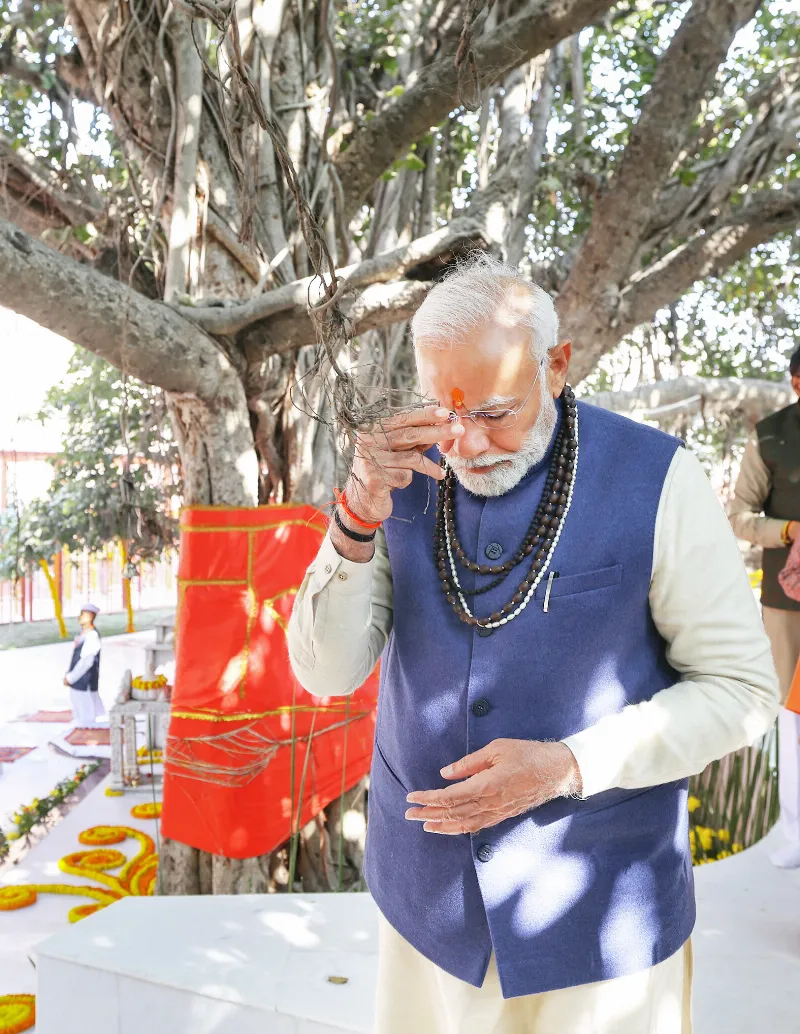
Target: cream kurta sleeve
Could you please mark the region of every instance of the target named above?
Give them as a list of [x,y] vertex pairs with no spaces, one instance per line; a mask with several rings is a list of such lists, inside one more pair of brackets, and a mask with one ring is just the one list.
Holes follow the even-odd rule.
[[770,728],[778,711],[779,693],[769,645],[734,535],[698,460],[686,450],[678,449],[665,482],[657,518],[653,568],[649,599],[654,623],[666,641],[668,661],[680,675],[680,682],[655,694],[650,701],[628,707],[564,741],[574,753],[582,775],[584,797],[613,787],[638,788],[676,780],[700,772],[708,763],[757,739]]
[[383,531],[379,530],[375,540],[375,554],[369,563],[355,563],[340,556],[327,536],[323,542],[317,557],[308,570],[296,598],[288,630],[288,646],[291,665],[297,679],[306,690],[316,696],[344,695],[355,691],[372,672],[386,644],[392,627],[393,609],[391,570]]
[[776,548],[783,545],[782,532],[785,522],[779,519],[763,516],[763,509],[771,490],[771,474],[763,460],[756,439],[752,439],[747,443],[743,456],[739,475],[735,486],[734,497],[730,507],[730,522],[737,537],[741,539],[766,548]]

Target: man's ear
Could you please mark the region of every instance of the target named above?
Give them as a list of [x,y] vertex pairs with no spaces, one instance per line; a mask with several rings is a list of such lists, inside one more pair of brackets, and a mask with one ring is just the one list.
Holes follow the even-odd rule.
[[572,352],[572,343],[570,339],[558,345],[549,352],[548,386],[554,397],[559,396],[566,382],[567,374]]

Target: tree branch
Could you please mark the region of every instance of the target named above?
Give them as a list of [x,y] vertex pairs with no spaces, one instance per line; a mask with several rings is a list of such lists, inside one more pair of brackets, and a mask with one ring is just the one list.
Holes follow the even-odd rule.
[[712,159],[689,167],[697,176],[697,180],[691,187],[683,186],[677,178],[667,183],[651,213],[642,247],[644,251],[652,253],[666,239],[684,239],[718,215],[719,210],[739,190],[764,174],[763,163],[766,159],[773,168],[796,148],[800,118],[798,103],[800,96],[800,62],[790,62],[781,68],[771,81],[756,88],[736,110],[737,119],[733,119],[731,110],[706,125],[719,132],[719,125],[741,121],[748,110],[753,114],[749,125],[743,125],[741,134],[731,148]]
[[660,308],[680,298],[696,281],[720,274],[725,269],[744,257],[755,247],[800,224],[800,183],[774,191],[763,191],[750,195],[750,203],[727,213],[713,226],[702,231],[635,276],[621,293],[616,317],[597,331],[592,338],[579,337],[571,371],[576,382],[587,376],[596,363],[613,345],[637,326],[650,320]]
[[[302,320],[307,320],[307,306],[323,299],[322,285],[317,277],[306,277],[240,304],[223,307],[198,307],[178,306],[177,311],[213,335],[234,334],[255,323],[284,311],[298,309]],[[395,279],[421,263],[429,261],[444,252],[463,248],[473,237],[480,239],[479,226],[466,220],[457,220],[447,226],[395,250],[337,271],[348,290]]]
[[639,386],[633,390],[614,392],[601,392],[582,400],[608,410],[668,425],[685,415],[699,413],[709,416],[717,412],[726,414],[739,413],[752,425],[770,413],[791,404],[795,396],[787,383],[745,378],[718,378],[680,377],[674,379]]
[[[344,299],[340,304],[342,311],[352,322],[355,335],[411,319],[433,285],[430,281],[405,281],[385,284],[377,283],[367,288],[359,295]],[[281,313],[247,329],[242,339],[249,365],[258,363],[268,356],[292,351],[316,342],[311,319],[305,314]]]
[[87,197],[86,193],[73,188],[67,189],[54,173],[25,147],[13,148],[7,140],[0,136],[0,188],[9,213],[28,230],[37,235],[48,229],[60,229],[79,226],[91,222],[99,223],[104,217],[104,209],[99,197]]
[[0,219],[0,282],[3,286],[3,304],[81,346],[141,380],[171,392],[192,394],[206,401],[213,401],[221,390],[229,390],[231,377],[239,378],[228,359],[206,335],[165,304],[149,300],[116,281],[53,250],[6,221]]
[[186,294],[189,289],[190,250],[197,236],[197,210],[196,189],[201,115],[203,99],[203,67],[193,36],[193,22],[191,17],[182,11],[175,11],[173,17],[170,35],[173,53],[175,106],[174,117],[176,121],[174,174],[164,293],[165,299],[169,301],[176,294]]
[[729,214],[719,224],[678,247],[635,277],[622,293],[620,311],[622,317],[618,330],[621,337],[639,324],[651,318],[659,308],[679,298],[695,281],[716,275],[746,255],[756,246],[800,224],[800,184],[795,183],[780,190],[759,192],[750,196],[750,204]]
[[596,203],[589,232],[579,251],[558,303],[562,321],[570,335],[578,330],[587,341],[613,318],[618,298],[618,286],[626,280],[649,221],[655,196],[667,177],[688,134],[703,97],[738,30],[755,14],[761,0],[706,0],[691,7],[660,62],[650,91],[643,100],[641,113],[613,175],[607,192]]
[[21,59],[13,52],[13,37],[11,46],[7,43],[0,48],[0,76],[31,86],[45,96],[49,96],[54,92],[59,103],[67,104],[70,100],[70,92],[75,98],[96,105],[96,100],[92,92],[80,54],[76,48],[63,55],[56,55],[55,61],[44,70]]
[[[335,163],[345,191],[345,214],[350,217],[380,174],[433,126],[438,125],[458,103],[458,74],[452,53],[447,53],[422,70],[412,85],[377,116],[357,130],[345,151],[339,154]],[[530,0],[520,12],[477,41],[473,48],[482,90],[497,82],[510,70],[532,59],[602,15],[614,5],[610,0]]]

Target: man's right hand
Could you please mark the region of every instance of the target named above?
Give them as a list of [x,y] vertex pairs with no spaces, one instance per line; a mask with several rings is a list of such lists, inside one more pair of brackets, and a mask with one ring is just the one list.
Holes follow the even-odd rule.
[[800,536],[800,521],[793,521],[789,523],[788,536],[792,543],[796,542]]
[[[450,421],[450,410],[438,407],[426,407],[386,419],[372,431],[359,435],[356,442],[354,463],[346,485],[347,506],[359,517],[369,523],[383,522],[390,517],[393,509],[392,490],[409,486],[415,471],[423,472],[438,481],[445,476],[444,469],[423,454],[434,445],[460,437],[465,432],[462,424]],[[369,562],[374,552],[372,543],[359,543],[349,539],[331,522],[331,535],[334,546],[341,556],[357,562]],[[339,518],[353,531],[363,533],[364,529],[346,515],[340,507]]]
[[426,407],[386,419],[371,432],[359,435],[356,443],[354,463],[346,486],[347,499],[351,509],[369,523],[384,521],[390,517],[393,509],[392,490],[409,486],[415,471],[425,473],[437,480],[444,478],[444,472],[438,464],[423,454],[434,445],[446,441],[451,441],[463,434],[463,426],[457,422],[449,422],[450,411],[444,408]]

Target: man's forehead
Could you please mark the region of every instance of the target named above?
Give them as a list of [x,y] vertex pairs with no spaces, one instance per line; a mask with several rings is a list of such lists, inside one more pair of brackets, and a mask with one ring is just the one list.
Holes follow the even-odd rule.
[[421,379],[440,392],[445,391],[450,392],[456,387],[464,391],[467,396],[515,395],[534,373],[536,366],[527,347],[516,347],[501,351],[487,353],[483,350],[468,350],[460,347],[443,349],[423,346],[417,350],[417,364]]

